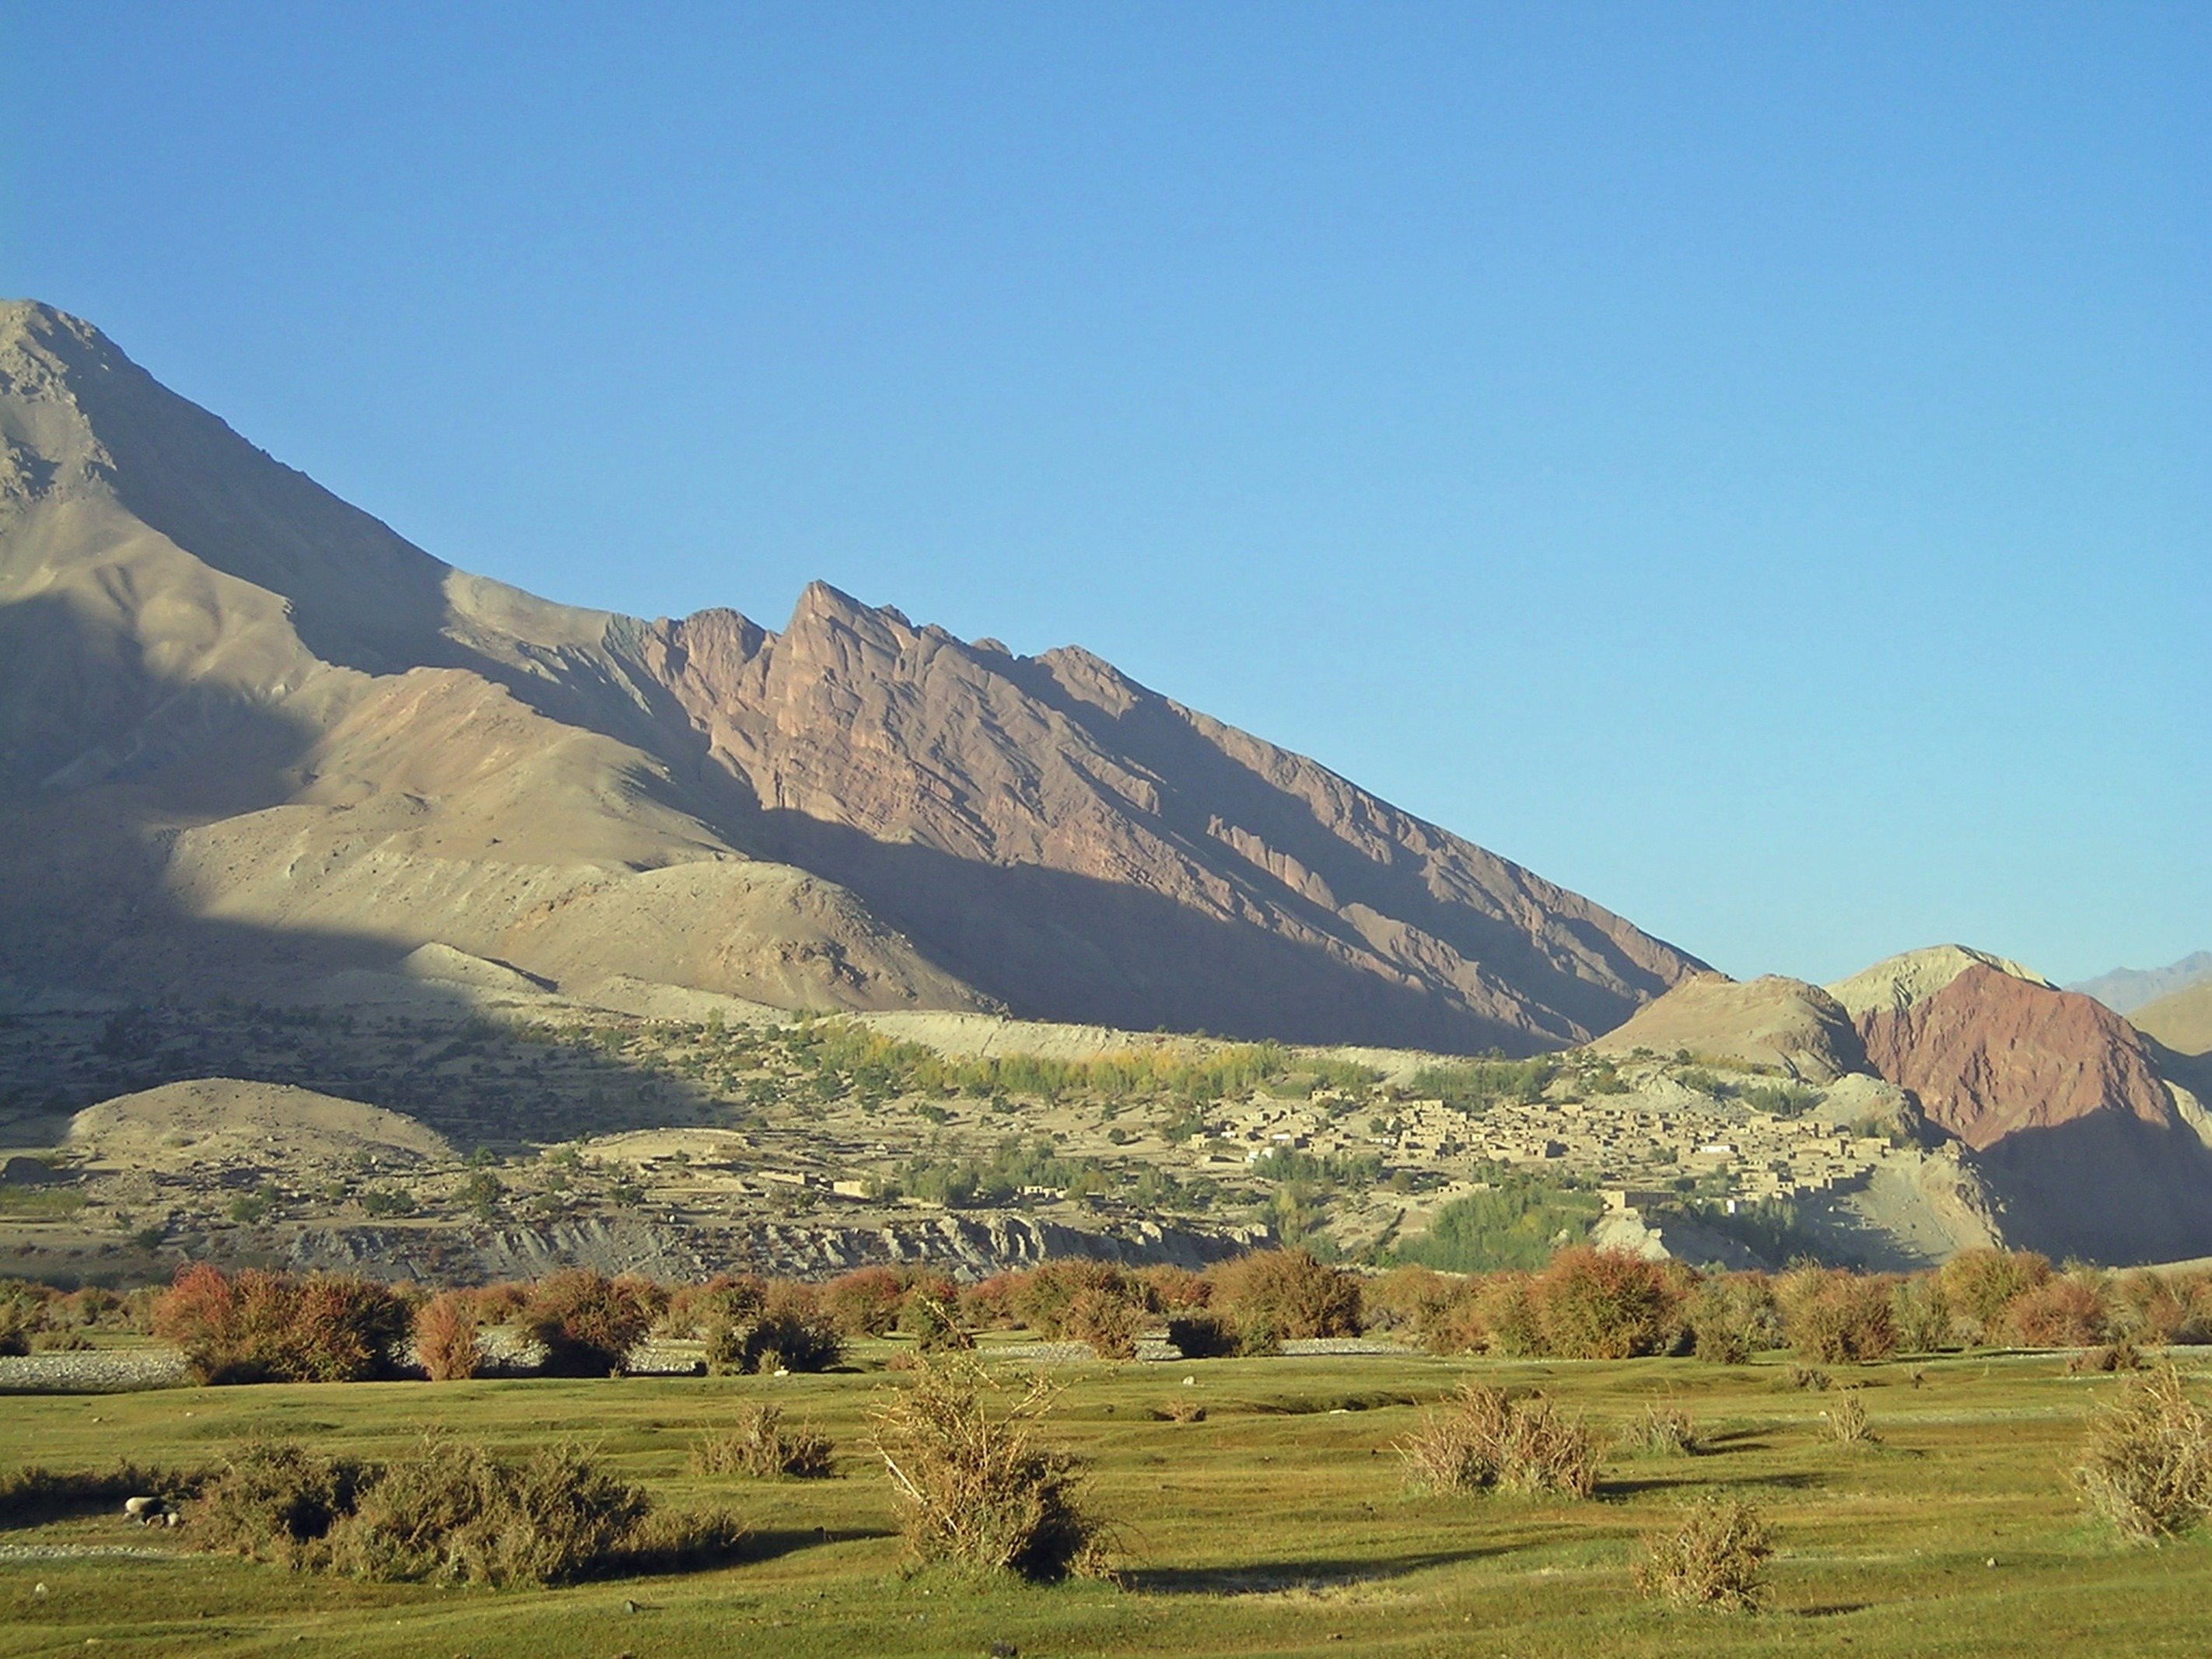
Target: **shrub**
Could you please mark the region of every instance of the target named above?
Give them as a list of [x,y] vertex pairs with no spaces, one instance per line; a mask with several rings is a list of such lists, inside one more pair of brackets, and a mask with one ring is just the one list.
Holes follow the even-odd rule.
[[550,1274],[533,1285],[519,1317],[525,1332],[546,1349],[545,1370],[550,1375],[575,1376],[604,1376],[619,1369],[651,1327],[655,1312],[639,1280],[611,1279],[586,1268],[570,1268]]
[[1362,1292],[1358,1278],[1322,1263],[1305,1249],[1249,1253],[1214,1270],[1211,1304],[1229,1313],[1248,1341],[1255,1337],[1274,1341],[1357,1335],[1361,1327]]
[[972,1357],[948,1354],[920,1364],[908,1384],[884,1399],[872,1414],[872,1442],[891,1480],[904,1536],[916,1557],[987,1572],[1008,1571],[1038,1581],[1103,1571],[1104,1541],[1101,1523],[1082,1504],[1082,1468],[1070,1454],[1042,1443],[1038,1432],[1055,1395],[1042,1378],[1033,1379],[1024,1393],[1000,1405],[1006,1391]]
[[696,1473],[711,1475],[741,1475],[758,1479],[818,1479],[831,1475],[834,1443],[807,1424],[786,1428],[781,1408],[774,1404],[757,1403],[740,1407],[735,1425],[729,1430],[707,1434],[694,1446],[690,1466]]
[[1474,1493],[1496,1488],[1527,1494],[1553,1493],[1585,1498],[1594,1492],[1599,1459],[1596,1440],[1577,1420],[1564,1415],[1540,1393],[1511,1400],[1502,1392],[1470,1382],[1437,1407],[1425,1413],[1421,1426],[1398,1445],[1410,1487],[1441,1494]]
[[708,1361],[715,1372],[759,1373],[822,1371],[838,1363],[843,1356],[843,1339],[805,1286],[781,1283],[764,1288],[752,1286],[732,1292],[707,1337]]
[[1240,1345],[1239,1334],[1233,1322],[1226,1315],[1208,1309],[1170,1316],[1166,1328],[1167,1340],[1185,1358],[1194,1359],[1226,1357],[1237,1353]]
[[203,1489],[191,1534],[198,1547],[295,1565],[318,1565],[328,1560],[326,1538],[334,1526],[354,1509],[360,1492],[375,1473],[356,1462],[321,1456],[290,1442],[260,1439],[246,1441],[233,1452]]
[[922,1352],[969,1351],[975,1347],[975,1337],[960,1318],[957,1299],[915,1293],[910,1296],[901,1310],[900,1328],[912,1335]]
[[1986,1344],[2001,1339],[2006,1310],[2014,1298],[2044,1283],[2051,1275],[2049,1260],[2036,1253],[1979,1249],[1960,1252],[1940,1269],[1939,1283],[1968,1341]]
[[1951,1346],[1954,1340],[1954,1315],[1939,1275],[1925,1274],[1900,1278],[1892,1285],[1891,1314],[1898,1349],[1904,1352],[1929,1353]]
[[2075,1485],[2089,1504],[2129,1538],[2152,1542],[2189,1531],[2212,1511],[2212,1415],[2186,1395],[2179,1372],[2169,1362],[2122,1385],[2122,1391],[2110,1405],[2091,1418],[2082,1462],[2072,1471]]
[[1822,1413],[1822,1438],[1835,1443],[1848,1445],[1871,1443],[1878,1438],[1872,1431],[1859,1389],[1849,1388],[1836,1392],[1832,1404]]
[[390,1372],[392,1348],[406,1336],[412,1319],[405,1303],[386,1286],[349,1276],[315,1275],[304,1279],[249,1269],[228,1279],[211,1265],[185,1267],[154,1308],[154,1332],[179,1346],[193,1377],[206,1384],[270,1381],[330,1382],[362,1380]]
[[1140,1306],[1126,1297],[1098,1290],[1085,1290],[1072,1302],[1062,1318],[1063,1334],[1072,1340],[1086,1343],[1098,1358],[1120,1361],[1133,1359],[1147,1320]]
[[1068,1335],[1069,1313],[1079,1299],[1088,1296],[1127,1297],[1130,1287],[1119,1267],[1080,1257],[1046,1262],[1019,1279],[1013,1291],[1012,1305],[1022,1322],[1047,1338],[1057,1339]]
[[893,1330],[908,1292],[908,1279],[892,1268],[870,1266],[845,1274],[823,1285],[819,1296],[823,1313],[842,1336],[881,1336]]
[[1747,1611],[1756,1607],[1764,1595],[1763,1566],[1772,1553],[1771,1539],[1754,1507],[1715,1494],[1688,1507],[1675,1527],[1647,1536],[1633,1566],[1637,1586],[1647,1595],[1662,1597],[1682,1605]]
[[1583,1248],[1562,1251],[1530,1285],[1536,1321],[1547,1352],[1565,1358],[1619,1358],[1668,1352],[1680,1333],[1680,1297],[1659,1265],[1624,1252]]
[[1686,1411],[1668,1402],[1654,1401],[1648,1403],[1643,1414],[1632,1421],[1617,1442],[1620,1449],[1634,1455],[1664,1457],[1692,1455],[1696,1451],[1698,1437],[1694,1421]]
[[2099,1374],[2139,1371],[2144,1368],[2145,1362],[2141,1352],[2129,1338],[2123,1337],[2112,1343],[2085,1350],[2070,1357],[2066,1368],[2069,1375]]
[[2138,1268],[2121,1276],[2115,1287],[2111,1320],[2116,1334],[2137,1341],[2161,1345],[2173,1341],[2188,1320],[2188,1306],[2164,1275],[2148,1268]]
[[1694,1357],[1711,1364],[1746,1364],[1753,1353],[1780,1346],[1780,1316],[1771,1286],[1762,1273],[1720,1274],[1700,1282],[1685,1304],[1683,1316],[1691,1335]]
[[1808,1266],[1785,1274],[1777,1288],[1785,1329],[1792,1346],[1802,1358],[1823,1363],[1869,1362],[1888,1357],[1897,1348],[1890,1288],[1886,1279]]
[[484,1583],[496,1586],[558,1583],[588,1576],[616,1559],[651,1510],[646,1493],[600,1469],[588,1454],[570,1444],[542,1448],[520,1466],[500,1463],[481,1447],[445,1436],[431,1436],[415,1455],[394,1464],[364,1491],[354,1512],[331,1529],[331,1563],[337,1570],[378,1580]]
[[469,1379],[477,1375],[483,1361],[478,1345],[478,1321],[474,1297],[467,1291],[453,1291],[436,1296],[416,1310],[414,1323],[415,1349],[419,1362],[433,1382]]
[[2095,1285],[2070,1276],[2054,1277],[2015,1297],[2005,1309],[2005,1334],[2013,1341],[2024,1346],[2048,1348],[2090,1346],[2104,1341],[2109,1325],[2105,1297]]

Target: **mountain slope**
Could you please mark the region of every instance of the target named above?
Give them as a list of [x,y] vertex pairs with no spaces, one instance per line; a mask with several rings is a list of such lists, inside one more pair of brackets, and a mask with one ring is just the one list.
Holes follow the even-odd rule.
[[2094,997],[2123,1015],[2130,1015],[2153,1003],[2197,986],[2212,983],[2212,951],[2197,951],[2163,967],[2151,969],[2118,969],[2095,978],[2068,986],[2068,989]]
[[2160,1053],[2128,1024],[2096,1000],[2058,989],[1977,960],[1933,989],[1909,1000],[1878,999],[1856,1021],[1875,1071],[1913,1093],[1927,1121],[1962,1140],[2005,1200],[2007,1238],[2035,1248],[2110,1261],[2174,1259],[2212,1251],[2212,1124],[2189,1089],[2161,1073]]
[[811,586],[780,635],[727,611],[656,623],[556,605],[451,569],[159,386],[87,324],[21,302],[0,310],[0,969],[82,975],[161,990],[382,964],[431,939],[560,981],[625,975],[787,1004],[1009,1009],[1036,1017],[1444,1048],[1558,1046],[1610,1028],[1698,964],[1601,908],[1367,794],[1331,772],[1161,697],[1076,649],[1020,658]]
[[1776,1070],[1796,1080],[1825,1085],[1844,1074],[1869,1070],[1863,1046],[1849,1013],[1820,987],[1772,975],[1741,983],[1719,974],[1702,974],[1685,981],[1592,1045],[1607,1053],[1630,1053],[1641,1047],[1660,1055],[1680,1051]]

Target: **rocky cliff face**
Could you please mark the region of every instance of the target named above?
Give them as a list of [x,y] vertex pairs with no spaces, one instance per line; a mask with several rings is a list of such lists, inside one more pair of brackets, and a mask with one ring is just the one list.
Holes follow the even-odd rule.
[[559,606],[451,569],[161,386],[87,324],[21,302],[0,307],[0,970],[88,976],[152,993],[388,963],[431,940],[572,982],[618,974],[788,1005],[1005,1008],[1041,1018],[1448,1048],[1558,1047],[1610,1028],[1698,964],[1600,907],[1381,801],[1321,767],[1178,705],[1073,648],[1022,658],[812,586],[780,635],[727,611],[656,623]]
[[1870,1063],[1881,1075],[1911,1091],[1926,1119],[1971,1147],[2002,1200],[2007,1237],[2016,1243],[2109,1261],[2173,1259],[2212,1250],[2212,1164],[2199,1126],[2211,1130],[2192,1096],[2162,1077],[2155,1053],[2136,1030],[2099,1002],[1976,961],[1924,996],[1875,1000],[1856,1019]]

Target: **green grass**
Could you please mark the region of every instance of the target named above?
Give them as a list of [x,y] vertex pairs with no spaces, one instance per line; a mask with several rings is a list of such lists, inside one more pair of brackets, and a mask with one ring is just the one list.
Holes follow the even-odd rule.
[[[358,1456],[392,1456],[434,1420],[517,1455],[550,1436],[581,1438],[668,1504],[725,1503],[757,1530],[751,1559],[714,1572],[520,1594],[368,1585],[218,1559],[0,1559],[0,1656],[100,1650],[145,1654],[674,1656],[690,1653],[979,1655],[1002,1642],[1025,1654],[1382,1654],[1387,1655],[2201,1653],[2212,1644],[2212,1544],[2130,1549],[2086,1517],[2064,1484],[2087,1407],[2116,1384],[2066,1377],[2051,1357],[1970,1357],[1854,1370],[1881,1443],[1839,1448],[1819,1437],[1823,1395],[1786,1389],[1780,1363],[1732,1370],[1684,1361],[1510,1363],[1411,1358],[1264,1359],[1072,1370],[1057,1434],[1096,1461],[1096,1504],[1116,1522],[1123,1583],[975,1589],[940,1576],[903,1577],[884,1481],[860,1450],[862,1415],[883,1372],[805,1377],[269,1387],[94,1397],[0,1398],[0,1458],[60,1468],[205,1462],[248,1429],[295,1435]],[[1468,1374],[1510,1386],[1541,1385],[1610,1433],[1662,1397],[1693,1413],[1708,1452],[1688,1459],[1610,1458],[1596,1502],[1405,1498],[1390,1444],[1431,1401]],[[1747,1496],[1764,1510],[1779,1542],[1770,1610],[1754,1616],[1668,1612],[1634,1595],[1627,1571],[1633,1540],[1708,1487]],[[759,1397],[816,1420],[838,1440],[840,1479],[799,1484],[702,1480],[684,1468],[694,1436]],[[106,1515],[0,1533],[0,1544],[98,1543],[175,1548],[179,1534],[141,1533]],[[1161,1421],[1161,1407],[1194,1399],[1208,1412],[1201,1423]]]

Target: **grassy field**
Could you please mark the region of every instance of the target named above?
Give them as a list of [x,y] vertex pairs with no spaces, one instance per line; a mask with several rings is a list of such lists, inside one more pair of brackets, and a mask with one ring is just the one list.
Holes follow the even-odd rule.
[[[523,1593],[368,1584],[182,1552],[178,1532],[142,1532],[106,1515],[0,1533],[0,1656],[46,1653],[598,1656],[759,1655],[1385,1654],[1399,1655],[2190,1653],[2212,1650],[2212,1543],[2130,1548],[2085,1515],[2065,1483],[2088,1407],[2116,1382],[2073,1378],[2051,1356],[1942,1358],[1855,1370],[1879,1443],[1838,1447],[1820,1437],[1825,1394],[1791,1387],[1786,1360],[1731,1369],[1683,1361],[1516,1363],[1400,1358],[1285,1358],[1070,1369],[1056,1436],[1095,1461],[1095,1504],[1116,1522],[1121,1583],[976,1589],[942,1574],[903,1575],[884,1480],[859,1444],[872,1391],[896,1380],[878,1370],[811,1377],[294,1386],[0,1400],[0,1460],[94,1469],[118,1458],[197,1466],[256,1429],[368,1457],[391,1457],[434,1422],[518,1453],[552,1437],[585,1441],[668,1504],[725,1504],[755,1528],[749,1559],[714,1571]],[[1687,1408],[1708,1441],[1698,1456],[1609,1459],[1596,1501],[1407,1498],[1392,1445],[1429,1402],[1468,1376],[1516,1387],[1540,1385],[1603,1430],[1624,1427],[1656,1397]],[[1669,1610],[1639,1598],[1628,1574],[1634,1542],[1694,1492],[1716,1487],[1757,1502],[1777,1534],[1769,1609],[1754,1616]],[[740,1401],[770,1396],[838,1439],[839,1478],[805,1483],[705,1481],[685,1472],[691,1442]],[[154,1557],[70,1556],[70,1546],[143,1547]],[[1203,1405],[1203,1422],[1166,1420],[1180,1402]]]

